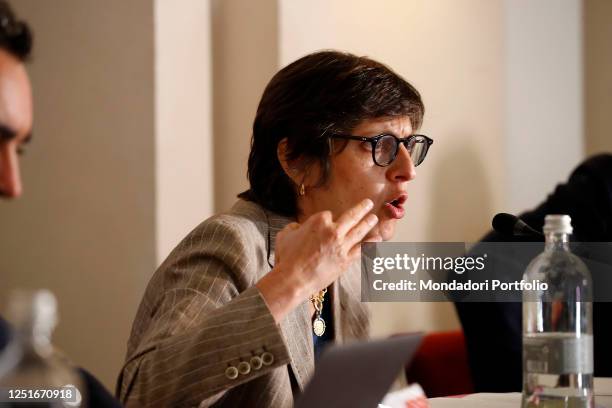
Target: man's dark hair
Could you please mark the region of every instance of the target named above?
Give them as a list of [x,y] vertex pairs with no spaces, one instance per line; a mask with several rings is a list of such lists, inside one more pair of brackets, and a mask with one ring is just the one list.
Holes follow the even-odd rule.
[[299,158],[302,163],[310,164],[319,163],[322,173],[318,185],[324,184],[329,178],[331,150],[335,153],[339,150],[328,141],[329,135],[350,133],[362,120],[386,117],[409,116],[414,130],[420,127],[424,112],[424,107],[419,93],[415,88],[386,66],[371,59],[337,51],[322,51],[305,56],[282,69],[273,77],[265,89],[258,107],[254,123],[248,167],[249,189],[238,196],[255,202],[272,211],[288,216],[297,216],[297,187],[285,173],[277,156],[277,146],[282,139],[287,138],[287,159],[291,161]]
[[3,49],[21,61],[26,61],[30,55],[32,47],[32,32],[25,22],[17,19],[9,4],[4,0],[0,0],[0,49]]

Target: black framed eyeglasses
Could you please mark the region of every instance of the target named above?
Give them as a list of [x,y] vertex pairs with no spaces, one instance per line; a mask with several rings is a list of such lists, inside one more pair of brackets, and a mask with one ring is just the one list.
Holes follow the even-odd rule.
[[434,140],[424,135],[416,134],[410,136],[406,138],[399,138],[391,134],[382,134],[372,137],[349,135],[329,135],[333,139],[340,139],[353,140],[365,142],[370,144],[374,163],[379,166],[384,167],[390,165],[395,159],[399,150],[400,143],[404,145],[408,151],[415,167],[421,164],[424,160],[433,141]]

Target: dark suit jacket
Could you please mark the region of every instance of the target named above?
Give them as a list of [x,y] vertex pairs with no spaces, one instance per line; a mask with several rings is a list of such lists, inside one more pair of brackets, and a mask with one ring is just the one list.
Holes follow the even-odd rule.
[[[522,387],[522,308],[520,303],[455,303],[456,308],[465,333],[472,377],[476,392],[501,392],[520,391]],[[572,240],[579,242],[612,242],[612,155],[603,154],[593,157],[582,163],[571,175],[567,183],[559,185],[551,195],[535,209],[521,215],[521,219],[539,231],[543,228],[545,214],[567,214],[571,216],[574,229]],[[609,346],[612,342],[612,327],[609,323],[609,317],[612,313],[612,303],[599,303],[595,302],[593,306],[593,319],[595,376],[612,377],[612,350]],[[486,242],[504,242],[526,239],[504,236],[492,230],[481,241]]]
[[0,352],[5,348],[8,343],[10,336],[9,326],[7,322],[0,316]]

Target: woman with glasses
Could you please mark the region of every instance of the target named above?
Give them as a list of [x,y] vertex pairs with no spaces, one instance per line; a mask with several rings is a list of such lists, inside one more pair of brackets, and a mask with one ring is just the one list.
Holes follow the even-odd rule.
[[118,393],[126,406],[149,406],[290,407],[311,376],[319,350],[327,343],[367,337],[369,323],[367,307],[360,302],[360,243],[391,240],[397,223],[403,216],[410,182],[416,176],[415,167],[422,163],[433,140],[415,133],[422,121],[424,107],[417,90],[387,67],[371,59],[333,51],[323,51],[303,57],[279,71],[265,89],[255,117],[248,166],[249,190],[239,195],[239,200],[230,210],[204,221],[177,246],[151,279],[136,316],[128,346],[127,358],[118,382]]

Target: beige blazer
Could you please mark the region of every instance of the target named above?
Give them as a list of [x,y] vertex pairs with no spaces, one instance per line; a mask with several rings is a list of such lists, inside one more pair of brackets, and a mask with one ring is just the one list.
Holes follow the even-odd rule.
[[[194,229],[174,250],[156,272],[149,283],[135,318],[128,344],[126,361],[118,378],[117,393],[122,403],[129,407],[149,406],[154,407],[291,407],[297,393],[303,390],[314,370],[314,353],[308,301],[303,302],[277,326],[255,283],[270,271],[274,261],[274,245],[277,232],[292,220],[273,213],[252,202],[239,200],[229,212],[211,217]],[[336,343],[367,337],[369,317],[366,305],[360,302],[359,263],[355,263],[331,288]]]

